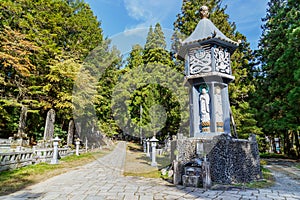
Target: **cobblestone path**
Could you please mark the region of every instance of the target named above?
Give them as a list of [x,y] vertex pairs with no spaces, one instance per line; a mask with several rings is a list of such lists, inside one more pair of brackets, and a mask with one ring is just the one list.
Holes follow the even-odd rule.
[[174,186],[158,179],[154,179],[130,177],[126,177],[122,176],[126,153],[126,142],[120,142],[114,150],[109,154],[97,160],[78,169],[49,179],[45,181],[29,187],[21,191],[6,196],[0,197],[0,199],[40,199],[44,200],[49,199],[68,199],[85,200],[92,199],[99,200],[103,199],[124,200],[145,200],[168,199],[172,200],[179,199],[185,200],[186,199],[220,199],[227,200],[249,199],[268,200],[272,199],[291,200],[300,199],[300,189],[297,191],[293,190],[291,191],[285,190],[263,189],[247,190],[233,189],[229,191],[215,190],[206,191],[200,188],[186,188],[182,186]]

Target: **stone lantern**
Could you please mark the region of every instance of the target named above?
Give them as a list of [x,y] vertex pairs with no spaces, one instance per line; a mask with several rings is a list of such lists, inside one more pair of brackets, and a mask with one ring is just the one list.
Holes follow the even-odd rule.
[[208,18],[209,15],[207,6],[201,6],[201,14],[202,18],[199,22],[193,33],[182,42],[178,54],[180,58],[185,60],[185,78],[189,84],[190,104],[190,137],[200,137],[206,135],[230,134],[230,108],[228,92],[228,84],[234,80],[232,73],[230,62],[230,57],[238,46],[238,43],[233,41],[225,36]]

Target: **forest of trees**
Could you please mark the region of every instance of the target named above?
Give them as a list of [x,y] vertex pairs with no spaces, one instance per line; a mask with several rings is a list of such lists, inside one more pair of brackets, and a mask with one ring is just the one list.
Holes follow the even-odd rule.
[[[247,138],[252,132],[258,136],[261,152],[270,149],[268,140],[274,141],[274,138],[280,138],[283,152],[287,155],[300,157],[300,146],[299,142],[300,120],[300,7],[297,0],[270,0],[263,20],[262,33],[257,50],[252,50],[246,37],[238,31],[234,23],[229,21],[229,17],[221,0],[206,1],[183,0],[181,11],[174,22],[174,32],[171,51],[166,49],[166,40],[160,23],[150,27],[145,45],[135,44],[125,62],[117,49],[111,47],[110,42],[103,34],[100,22],[102,20],[96,18],[88,4],[81,1],[57,0],[58,1],[38,0],[34,3],[30,0],[3,0],[0,6],[0,138],[6,138],[16,135],[22,107],[26,106],[28,110],[25,133],[33,142],[42,138],[47,111],[52,108],[56,111],[55,128],[61,137],[65,137],[69,122],[74,116],[73,110],[78,106],[92,106],[96,113],[99,130],[107,136],[130,134],[139,137],[141,133],[145,136],[154,132],[162,140],[185,130],[181,123],[188,125],[188,112],[182,112],[181,102],[171,90],[163,84],[149,84],[139,85],[143,77],[132,77],[131,82],[124,82],[124,88],[130,85],[138,86],[127,101],[129,116],[123,116],[127,124],[121,128],[114,117],[114,112],[122,112],[113,99],[116,95],[120,100],[127,94],[123,91],[113,93],[120,79],[127,80],[131,71],[138,70],[147,70],[147,66],[163,65],[175,73],[169,81],[174,82],[183,75],[184,63],[176,58],[179,39],[184,39],[192,33],[200,19],[200,6],[207,5],[210,9],[210,19],[225,35],[235,41],[242,41],[235,52],[231,57],[233,74],[236,80],[229,85],[230,103],[239,138]],[[81,92],[93,94],[92,98],[82,99],[76,104],[73,100],[74,85],[80,87],[77,80],[79,76],[87,82],[96,82],[96,86],[91,86],[92,91],[86,90]],[[94,53],[101,59],[89,59],[94,66],[84,70],[93,71],[99,63],[108,63],[98,80],[94,80],[82,70],[88,56]],[[161,72],[152,72],[160,82],[164,79]],[[92,114],[87,108],[83,113],[83,118],[89,119]],[[163,127],[150,126],[153,121],[166,123]]]

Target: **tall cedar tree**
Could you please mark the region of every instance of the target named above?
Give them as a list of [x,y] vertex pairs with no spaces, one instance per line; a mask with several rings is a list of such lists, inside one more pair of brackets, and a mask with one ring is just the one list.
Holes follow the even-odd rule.
[[200,6],[205,5],[211,9],[210,15],[210,19],[218,28],[222,32],[228,37],[236,41],[240,40],[243,42],[231,57],[232,63],[231,62],[232,72],[235,77],[235,81],[229,85],[229,91],[231,107],[236,124],[239,137],[243,138],[247,138],[249,134],[253,133],[256,134],[261,134],[260,130],[256,125],[256,121],[254,118],[254,111],[249,103],[249,94],[254,92],[254,87],[251,74],[252,66],[250,62],[252,59],[251,50],[245,36],[237,31],[234,23],[229,23],[229,16],[225,13],[226,7],[221,7],[221,0],[206,1],[202,0],[184,0],[182,5],[181,12],[177,15],[177,19],[174,23],[174,29],[175,33],[173,39],[175,39],[173,46],[174,50],[176,51],[178,40],[187,38],[194,30],[201,18],[200,13]]
[[[140,88],[137,88],[131,96],[131,101],[129,109],[131,115],[132,123],[136,124],[140,127],[142,127],[143,135],[148,137],[155,133],[162,140],[170,134],[171,135],[177,133],[179,126],[180,119],[179,110],[179,105],[175,98],[169,90],[158,83],[159,84],[153,84],[145,85]],[[157,64],[163,68],[174,68],[174,64],[171,58],[170,52],[166,51],[166,44],[165,37],[160,24],[156,23],[154,30],[150,25],[145,45],[143,50],[138,44],[134,46],[129,56],[126,68],[133,69],[138,67],[149,66],[152,64]],[[166,121],[164,125],[157,126],[159,125],[155,122],[161,122],[165,113],[166,115]],[[127,130],[128,132],[133,131],[137,137],[139,135],[140,129],[134,130]],[[138,83],[140,77],[132,78]],[[153,115],[153,113],[157,113],[158,109],[164,113],[158,113],[157,115]],[[156,105],[161,105],[164,109],[161,107]],[[155,76],[155,71],[152,75]],[[161,78],[157,77],[158,81]]]
[[[88,5],[82,1],[56,0],[58,1],[37,0],[33,4],[31,0],[24,0],[18,1],[8,0],[0,3],[0,18],[1,46],[6,47],[0,49],[1,87],[1,93],[0,112],[0,133],[6,133],[5,137],[12,136],[16,131],[21,105],[25,105],[29,108],[28,115],[26,132],[31,137],[35,139],[41,138],[47,111],[51,108],[55,109],[57,114],[56,119],[56,123],[59,128],[67,129],[68,121],[72,116],[72,95],[73,85],[82,62],[92,49],[102,44],[106,54],[110,54],[107,45],[104,41],[100,24]],[[5,91],[2,93],[2,85],[4,84]],[[16,81],[20,83],[16,85]]]
[[256,105],[258,112],[259,125],[263,128],[263,132],[272,139],[279,137],[283,146],[284,154],[300,157],[299,132],[300,117],[299,114],[300,110],[298,106],[300,102],[300,83],[299,79],[300,63],[300,55],[299,51],[300,41],[300,6],[298,1],[294,0],[285,1],[283,0],[271,0],[268,4],[267,14],[263,20],[265,23],[262,28],[263,32],[259,44],[259,49],[256,55],[259,61],[258,72],[256,75],[256,82],[257,92],[255,99]]

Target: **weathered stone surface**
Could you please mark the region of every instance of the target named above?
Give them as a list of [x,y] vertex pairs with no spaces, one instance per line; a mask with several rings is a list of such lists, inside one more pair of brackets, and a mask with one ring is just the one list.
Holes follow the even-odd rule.
[[67,143],[68,146],[73,144],[74,134],[75,127],[74,120],[70,120],[68,128],[68,132]]
[[52,109],[50,109],[47,114],[46,122],[45,126],[44,135],[44,140],[47,141],[52,139],[53,137],[54,131],[55,115],[55,111]]
[[251,136],[251,140],[241,140],[235,139],[228,137],[223,136],[219,136],[217,144],[213,148],[208,155],[211,165],[211,174],[213,182],[224,183],[240,183],[249,182],[261,178],[260,163],[258,147],[256,141],[255,136]]
[[[212,139],[201,139],[203,146],[204,151],[203,154],[206,155],[210,163],[211,178],[213,182],[218,183],[228,184],[235,183],[240,183],[249,182],[261,178],[260,163],[259,153],[258,148],[257,142],[254,134],[247,140],[235,139],[227,135],[221,135],[215,137]],[[192,159],[201,156],[196,154],[196,143],[200,141],[199,139],[195,138],[189,138],[187,139],[177,140],[175,144],[175,142],[172,143],[177,145],[177,154],[178,162],[183,164],[190,161]],[[170,157],[175,157],[174,155]],[[183,171],[182,169],[179,170]]]
[[19,120],[18,131],[17,136],[18,138],[22,138],[24,137],[26,124],[27,114],[28,108],[26,106],[22,106],[21,112]]

